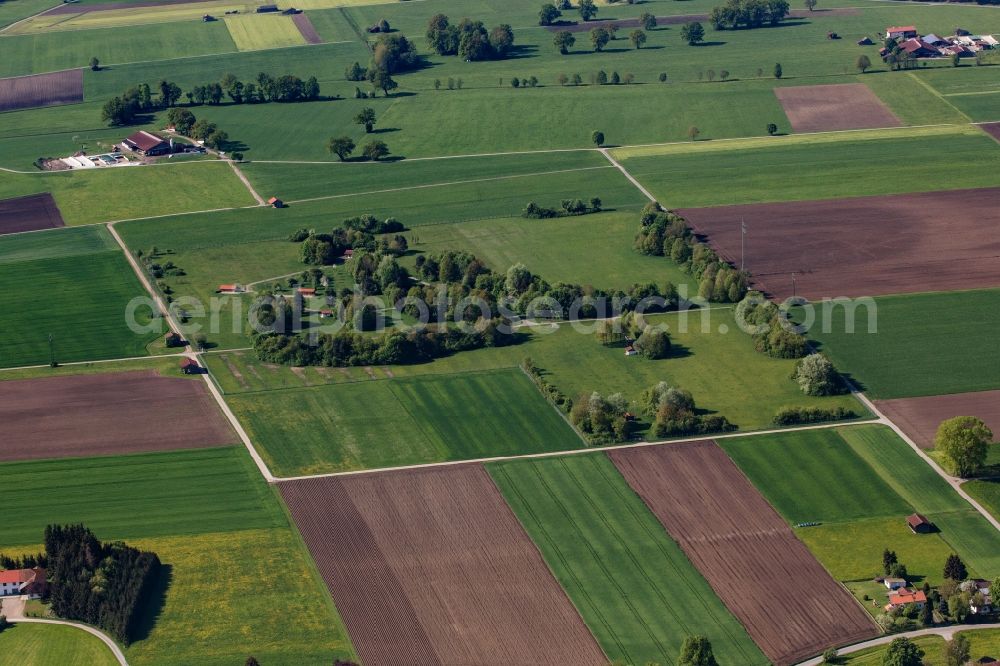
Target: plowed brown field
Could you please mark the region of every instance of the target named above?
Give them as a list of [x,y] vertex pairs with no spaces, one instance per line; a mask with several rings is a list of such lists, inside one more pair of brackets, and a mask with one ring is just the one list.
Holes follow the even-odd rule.
[[795,132],[816,132],[854,129],[896,127],[902,123],[865,84],[834,84],[775,88],[774,92],[782,106]]
[[316,29],[308,16],[304,13],[300,13],[292,16],[292,21],[308,44],[319,44],[323,42],[322,38]]
[[875,401],[877,408],[904,431],[920,448],[929,449],[934,447],[934,441],[938,427],[942,421],[958,416],[974,416],[983,420],[994,433],[994,439],[1000,441],[1000,390],[934,396]]
[[234,443],[236,437],[227,421],[223,418],[203,382],[180,378],[161,377],[152,370],[20,380],[0,381],[0,461],[119,454],[217,446]]
[[60,212],[51,194],[46,193],[0,200],[0,235],[65,226]]
[[991,136],[998,141],[1000,141],[1000,122],[994,122],[992,123],[988,123],[980,124],[979,127],[985,132]]
[[397,665],[487,665],[536,664],[598,666],[608,661],[490,478],[480,465],[462,466],[282,482],[278,485],[346,624],[364,666]]
[[745,220],[748,230],[745,253],[746,267],[752,273],[756,286],[779,300],[792,295],[792,272],[795,276],[795,294],[813,299],[842,296],[854,297],[1000,286],[1000,234],[983,232],[1000,226],[1000,188],[974,189],[838,199],[684,209],[677,211],[725,257],[739,265],[741,252],[740,219]]
[[713,441],[612,451],[609,455],[632,487],[638,493],[767,656],[779,666],[791,664],[818,653],[831,646],[856,642],[879,634],[872,620],[844,588],[835,582],[730,459]]
[[82,68],[49,73],[0,79],[0,111],[4,111],[82,102],[84,97]]

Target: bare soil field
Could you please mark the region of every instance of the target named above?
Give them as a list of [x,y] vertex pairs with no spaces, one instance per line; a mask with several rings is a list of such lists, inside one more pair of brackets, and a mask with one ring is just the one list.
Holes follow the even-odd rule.
[[56,72],[0,79],[0,112],[39,107],[69,104],[82,102],[84,97],[82,68]]
[[774,92],[782,106],[795,132],[814,132],[869,128],[898,127],[901,122],[865,84],[837,84],[775,88]]
[[994,122],[992,123],[988,123],[980,124],[979,127],[985,132],[991,136],[999,142],[1000,142],[1000,122]]
[[477,464],[452,467],[281,482],[278,486],[337,605],[362,662],[367,666],[408,664],[441,665],[571,664],[600,666],[608,661],[483,467]]
[[740,219],[748,226],[745,260],[757,288],[780,300],[793,295],[793,272],[796,294],[813,300],[826,297],[854,297],[1000,286],[1000,234],[983,233],[1000,225],[1000,187],[839,199],[681,209],[679,213],[726,258],[739,266],[741,257]]
[[1000,440],[1000,390],[875,401],[876,407],[904,431],[920,448],[929,449],[934,448],[934,441],[937,430],[942,421],[958,416],[974,416],[983,420],[993,432],[995,440]]
[[305,13],[300,13],[292,16],[292,21],[298,29],[302,36],[308,44],[321,44],[323,40],[309,18]]
[[0,439],[0,461],[104,455],[210,447],[234,443],[236,437],[201,381],[160,376],[154,370],[54,377],[25,380],[0,381],[0,420],[3,435]]
[[[608,19],[602,19],[586,22],[567,20],[558,21],[551,25],[545,26],[547,30],[552,31],[588,32],[596,27],[604,27],[614,24],[620,29],[643,27],[641,21],[635,18],[618,20]],[[853,16],[859,14],[859,10],[855,8],[834,8],[830,9],[818,9],[811,12],[794,10],[790,11],[787,18],[795,20],[842,16]],[[667,25],[681,25],[692,22],[709,22],[709,14],[691,14],[689,15],[680,15],[660,16],[656,17],[658,26]]]
[[880,632],[869,616],[843,587],[833,580],[783,520],[729,458],[712,440],[686,444],[666,445],[610,452],[609,456],[637,492],[767,656],[779,666],[795,663],[831,647],[874,637]]
[[64,226],[64,221],[54,199],[50,192],[22,197],[0,200],[0,235],[60,227]]

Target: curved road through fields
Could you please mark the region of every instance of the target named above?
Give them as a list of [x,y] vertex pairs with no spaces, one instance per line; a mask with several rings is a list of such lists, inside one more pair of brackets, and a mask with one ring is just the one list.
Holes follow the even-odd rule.
[[[1000,623],[972,625],[954,625],[946,627],[924,629],[901,633],[888,635],[839,649],[837,654],[842,655],[851,654],[869,648],[888,644],[894,639],[903,637],[908,638],[915,638],[932,635],[936,635],[950,641],[955,633],[983,629],[1000,629]],[[795,666],[818,666],[824,663],[822,657],[814,657]]]

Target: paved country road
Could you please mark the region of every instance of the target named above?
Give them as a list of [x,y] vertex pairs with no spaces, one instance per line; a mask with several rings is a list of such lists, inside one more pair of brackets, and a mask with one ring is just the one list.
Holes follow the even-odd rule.
[[[869,648],[888,644],[894,639],[903,637],[908,638],[916,638],[924,636],[936,635],[948,640],[952,640],[956,632],[984,629],[1000,629],[1000,623],[992,624],[968,625],[956,625],[945,627],[924,629],[896,634],[888,635],[839,649],[838,654],[842,656],[860,651]],[[796,666],[818,666],[823,663],[822,657],[816,657],[800,663]]]

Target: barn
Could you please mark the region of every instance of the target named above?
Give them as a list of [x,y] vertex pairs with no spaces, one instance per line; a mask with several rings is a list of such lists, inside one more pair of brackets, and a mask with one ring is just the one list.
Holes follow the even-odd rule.
[[123,144],[127,149],[137,152],[145,156],[154,156],[166,154],[172,152],[172,143],[155,134],[143,130],[135,133],[124,139]]
[[929,533],[933,531],[933,525],[927,518],[920,514],[916,513],[906,517],[907,524],[914,533],[919,534]]

